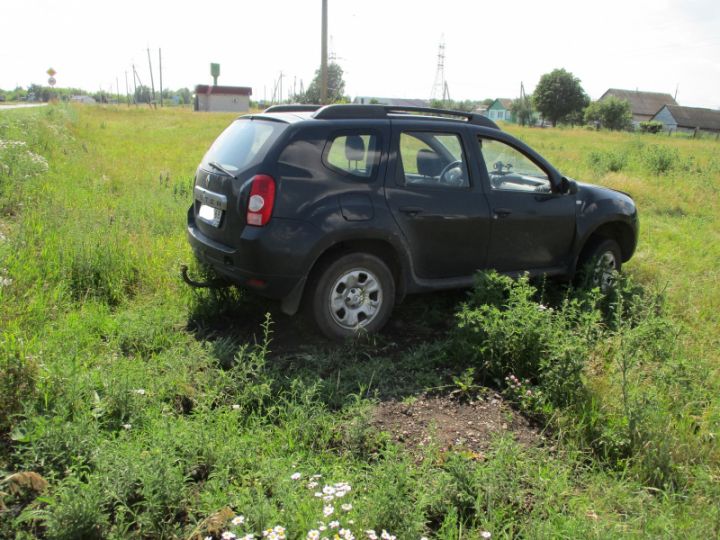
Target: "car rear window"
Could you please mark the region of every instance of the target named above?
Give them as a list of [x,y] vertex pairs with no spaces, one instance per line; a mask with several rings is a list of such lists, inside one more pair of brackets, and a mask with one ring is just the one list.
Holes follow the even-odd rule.
[[242,118],[233,122],[214,142],[203,158],[203,163],[216,162],[232,173],[248,168],[260,162],[268,150],[287,127],[285,123]]

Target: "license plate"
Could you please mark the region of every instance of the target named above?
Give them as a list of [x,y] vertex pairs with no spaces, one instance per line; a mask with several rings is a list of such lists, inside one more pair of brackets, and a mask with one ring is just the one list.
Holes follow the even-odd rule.
[[218,227],[220,223],[222,216],[223,211],[205,204],[201,204],[200,208],[198,212],[198,218],[209,224],[214,227]]

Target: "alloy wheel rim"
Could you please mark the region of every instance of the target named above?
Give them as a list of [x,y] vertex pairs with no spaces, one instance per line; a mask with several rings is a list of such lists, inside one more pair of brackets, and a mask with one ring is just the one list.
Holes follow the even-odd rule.
[[615,281],[617,272],[617,260],[614,253],[611,251],[606,251],[599,256],[595,267],[593,283],[595,286],[599,286],[601,292],[606,293],[611,289]]
[[358,268],[346,272],[337,279],[330,291],[328,300],[330,312],[335,323],[345,329],[352,330],[366,326],[376,317],[380,310],[383,298],[381,285],[376,275],[365,268]]

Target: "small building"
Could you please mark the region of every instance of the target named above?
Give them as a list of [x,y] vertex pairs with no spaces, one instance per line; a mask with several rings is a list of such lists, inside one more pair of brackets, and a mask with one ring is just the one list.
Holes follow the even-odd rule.
[[397,98],[391,98],[367,96],[358,96],[353,99],[353,104],[374,104],[403,107],[429,107],[429,101],[421,99]]
[[95,104],[96,100],[91,96],[85,95],[73,95],[70,99],[71,103],[91,104]]
[[665,130],[671,132],[676,131],[693,133],[697,131],[707,132],[716,134],[720,133],[720,110],[672,105],[664,105],[652,118],[652,120],[662,122]]
[[252,89],[248,87],[201,85],[195,86],[194,110],[204,112],[248,112],[250,105],[250,97],[252,94]]
[[628,101],[632,112],[632,122],[635,127],[641,122],[648,121],[665,105],[672,105],[677,106],[677,102],[670,94],[664,93],[650,92],[634,90],[627,90],[610,88],[600,97],[598,102],[611,96]]
[[512,99],[506,98],[497,98],[489,105],[485,114],[489,118],[494,121],[499,120],[509,122],[515,122],[515,118],[511,111]]

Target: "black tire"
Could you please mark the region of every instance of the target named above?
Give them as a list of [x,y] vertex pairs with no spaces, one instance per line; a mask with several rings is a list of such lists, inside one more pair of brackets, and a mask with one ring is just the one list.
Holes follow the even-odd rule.
[[374,333],[379,331],[387,322],[392,312],[395,301],[395,283],[393,275],[386,264],[378,257],[365,253],[351,253],[339,257],[320,269],[309,285],[307,303],[312,318],[320,331],[330,339],[341,340],[356,336],[361,333]]
[[611,289],[614,282],[614,274],[620,273],[622,266],[622,253],[619,245],[614,239],[601,238],[592,241],[585,248],[578,262],[577,275],[576,281],[580,286],[588,288],[599,287],[602,293],[606,293]]

